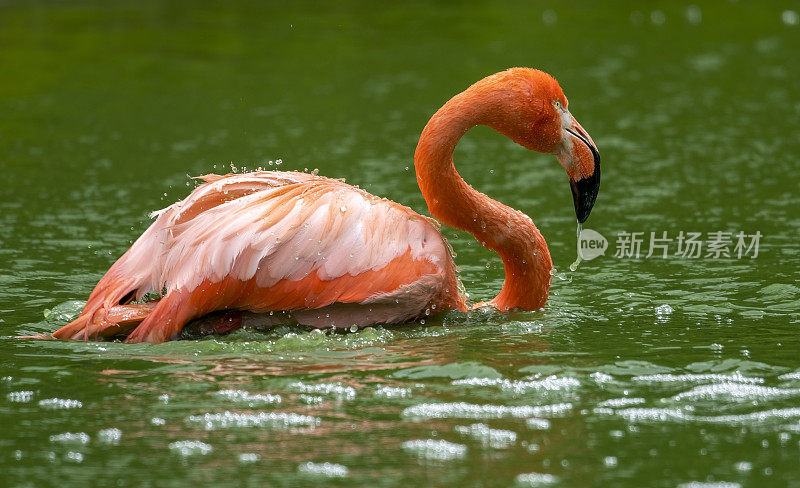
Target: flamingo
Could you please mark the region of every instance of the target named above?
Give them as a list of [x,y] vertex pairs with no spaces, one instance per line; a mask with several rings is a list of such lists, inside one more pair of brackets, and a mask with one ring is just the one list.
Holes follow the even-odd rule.
[[[187,198],[151,215],[157,219],[110,268],[95,287],[79,317],[52,334],[57,339],[100,340],[124,336],[127,343],[159,343],[177,338],[187,322],[203,323],[207,332],[226,332],[251,322],[265,324],[288,321],[319,328],[403,323],[446,310],[462,310],[486,305],[500,311],[543,309],[548,297],[553,265],[544,237],[528,216],[473,189],[457,172],[452,158],[457,141],[472,127],[485,124],[528,149],[556,155],[570,182],[578,223],[583,223],[590,214],[599,189],[600,159],[594,142],[568,110],[568,102],[555,78],[544,72],[528,68],[512,68],[481,79],[443,105],[425,126],[414,154],[417,181],[431,215],[445,225],[468,231],[484,246],[501,255],[506,276],[500,293],[488,302],[470,306],[463,294],[450,250],[437,221],[338,180],[300,172],[259,171],[242,174],[207,174]],[[149,291],[160,293],[161,299],[135,304]]]

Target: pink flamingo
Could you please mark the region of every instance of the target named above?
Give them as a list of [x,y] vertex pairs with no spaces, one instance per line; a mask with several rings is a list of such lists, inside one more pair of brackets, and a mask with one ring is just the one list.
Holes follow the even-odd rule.
[[[261,317],[262,322],[291,320],[314,327],[345,327],[401,323],[444,310],[468,310],[448,246],[435,221],[401,205],[336,180],[299,172],[258,171],[252,173],[202,176],[203,181],[187,198],[153,214],[158,218],[98,282],[79,317],[53,334],[58,339],[94,340],[127,335],[126,341],[157,343],[176,338],[186,323],[217,311],[232,311],[213,315],[209,332],[224,332]],[[593,141],[568,111],[568,102],[556,80],[544,72],[526,68],[513,68],[482,79],[448,101],[430,120],[422,132],[414,157],[418,183],[432,216],[445,224],[471,233],[482,245],[497,252],[504,262],[505,282],[498,296],[485,304],[501,311],[542,309],[548,297],[553,263],[543,236],[528,216],[476,191],[460,177],[453,164],[453,151],[462,134],[476,125],[487,125],[530,150],[555,154],[569,177],[578,222],[586,221],[597,197],[600,175],[600,158]],[[166,290],[159,300],[134,304],[148,292]]]

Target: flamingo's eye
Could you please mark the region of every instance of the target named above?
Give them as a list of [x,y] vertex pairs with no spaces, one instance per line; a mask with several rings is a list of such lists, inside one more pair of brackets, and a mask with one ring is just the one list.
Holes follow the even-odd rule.
[[559,100],[555,100],[553,103],[554,107],[557,109],[561,109],[562,106],[560,101]]

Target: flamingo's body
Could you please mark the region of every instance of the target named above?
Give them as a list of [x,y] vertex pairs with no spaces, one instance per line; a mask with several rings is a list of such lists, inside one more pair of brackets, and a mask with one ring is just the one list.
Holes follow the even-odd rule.
[[[127,342],[160,342],[174,338],[188,322],[216,311],[280,312],[282,318],[317,327],[347,327],[384,323],[401,323],[438,311],[452,309],[467,310],[449,249],[435,222],[412,210],[339,181],[305,173],[265,171],[238,175],[210,175],[184,200],[156,213],[157,219],[100,280],[79,317],[53,334],[55,338],[91,340],[127,334]],[[554,79],[539,71],[517,68],[486,78],[447,103],[426,125],[415,155],[418,180],[432,214],[449,225],[470,231],[486,246],[499,252],[506,267],[506,281],[500,294],[488,304],[501,309],[540,309],[547,300],[552,265],[545,241],[529,217],[472,189],[458,175],[451,160],[455,144],[468,128],[486,123],[528,148],[557,153],[571,179],[579,221],[589,215],[580,189],[591,177],[599,181],[599,159],[590,138],[566,111],[566,100]],[[126,304],[150,291],[167,292],[159,301],[140,304]],[[553,100],[559,101],[550,108],[564,108],[557,120],[547,114]],[[523,97],[529,106],[514,106],[515,98]],[[211,327],[213,331],[225,330],[225,324]],[[595,181],[588,208],[594,203]]]

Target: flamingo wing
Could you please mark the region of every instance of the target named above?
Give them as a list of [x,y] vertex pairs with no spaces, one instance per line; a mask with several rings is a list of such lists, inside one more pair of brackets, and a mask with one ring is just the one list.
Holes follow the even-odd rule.
[[109,270],[92,293],[80,317],[55,333],[56,337],[89,339],[103,336],[103,330],[119,331],[109,319],[108,311],[128,299],[154,291],[167,293],[127,340],[158,342],[174,337],[187,321],[216,310],[233,308],[261,312],[278,310],[297,311],[296,319],[315,326],[348,325],[340,320],[360,321],[399,322],[413,318],[441,296],[446,283],[454,280],[453,264],[444,240],[430,220],[407,208],[341,182],[304,173],[284,172],[260,172],[237,175],[207,175],[189,197],[159,212],[156,221]]

